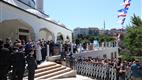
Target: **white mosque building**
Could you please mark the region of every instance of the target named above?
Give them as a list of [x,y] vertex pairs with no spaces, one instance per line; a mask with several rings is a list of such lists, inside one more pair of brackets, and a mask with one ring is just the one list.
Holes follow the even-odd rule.
[[17,39],[22,39],[26,40],[30,39],[35,40],[41,39],[48,40],[53,40],[55,43],[59,41],[64,41],[62,42],[68,41],[72,42],[72,31],[67,28],[66,27],[65,25],[57,22],[56,21],[49,18],[49,15],[45,14],[43,10],[43,0],[0,0],[0,38],[4,39],[8,37],[10,37],[12,40],[13,41]]

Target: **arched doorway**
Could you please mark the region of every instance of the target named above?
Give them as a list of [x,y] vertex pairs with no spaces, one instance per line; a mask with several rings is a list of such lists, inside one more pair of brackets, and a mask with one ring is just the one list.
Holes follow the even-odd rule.
[[57,36],[57,43],[63,43],[64,42],[64,38],[62,34],[63,33],[58,33]]
[[69,42],[70,42],[70,40],[69,36],[66,36],[66,41]]
[[33,40],[35,39],[35,34],[33,29],[32,26],[31,26],[27,23],[22,20],[17,19],[13,19],[11,20],[7,20],[3,21],[1,25],[3,26],[1,27],[0,28],[0,38],[4,39],[5,40],[8,36],[13,42],[17,39],[25,40],[26,41],[30,39]]
[[41,29],[40,30],[40,39],[43,39],[47,41],[53,40],[53,35],[48,29],[44,28],[43,28]]

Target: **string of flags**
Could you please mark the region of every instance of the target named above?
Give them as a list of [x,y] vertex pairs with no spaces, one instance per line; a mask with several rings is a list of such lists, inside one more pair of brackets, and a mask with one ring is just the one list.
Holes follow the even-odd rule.
[[127,13],[131,4],[131,0],[123,0],[123,3],[119,5],[123,6],[123,8],[117,11],[119,12],[117,17],[119,18],[118,24],[119,22],[122,26],[123,25],[126,19]]

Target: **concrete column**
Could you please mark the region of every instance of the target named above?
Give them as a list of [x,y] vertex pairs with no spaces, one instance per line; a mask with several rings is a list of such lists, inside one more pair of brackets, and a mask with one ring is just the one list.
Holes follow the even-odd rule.
[[60,52],[64,51],[62,50],[63,48],[63,44],[60,44]]
[[47,45],[47,56],[45,57],[49,57],[49,51],[50,53],[49,46],[50,45]]
[[111,47],[111,42],[109,42],[109,47]]
[[71,43],[71,53],[73,53],[73,43]]
[[87,50],[89,50],[88,47],[89,49],[88,44],[88,42],[87,45]]
[[82,51],[82,45],[80,43],[79,48],[81,54]]
[[118,47],[119,46],[117,41],[116,43],[116,47]]
[[102,42],[102,47],[104,47],[104,42]]

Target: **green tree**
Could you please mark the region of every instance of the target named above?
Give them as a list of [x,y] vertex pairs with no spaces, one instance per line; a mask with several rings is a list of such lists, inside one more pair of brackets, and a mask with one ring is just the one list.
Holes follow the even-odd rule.
[[104,35],[100,35],[99,38],[99,42],[110,42],[115,40],[112,36]]
[[142,21],[139,17],[134,15],[131,19],[131,25],[128,26],[126,35],[124,39],[125,47],[129,50],[132,55],[142,55]]
[[92,44],[95,39],[95,36],[89,36],[88,39]]

